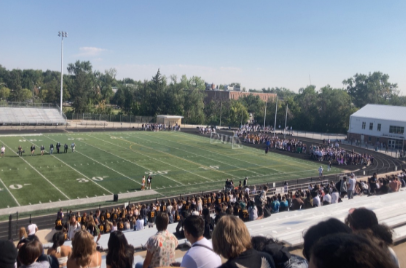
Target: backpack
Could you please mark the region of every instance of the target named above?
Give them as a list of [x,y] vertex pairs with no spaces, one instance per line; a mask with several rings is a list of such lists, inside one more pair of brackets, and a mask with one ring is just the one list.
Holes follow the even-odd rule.
[[254,198],[254,201],[256,206],[261,206],[262,208],[262,202],[261,198],[262,192],[258,193]]

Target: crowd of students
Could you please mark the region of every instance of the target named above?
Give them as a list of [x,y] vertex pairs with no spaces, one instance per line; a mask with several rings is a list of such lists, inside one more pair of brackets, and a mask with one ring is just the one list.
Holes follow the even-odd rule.
[[[225,214],[219,217],[214,228],[211,241],[204,237],[205,218],[197,215],[191,215],[186,217],[183,222],[183,234],[191,244],[191,248],[184,255],[181,263],[175,261],[175,251],[179,243],[176,237],[168,231],[169,217],[167,213],[162,213],[157,216],[156,223],[157,233],[149,238],[146,246],[147,252],[143,262],[135,264],[135,268],[178,266],[192,268],[210,268],[214,267],[227,268],[247,267],[254,268],[285,268],[360,267],[369,268],[382,267],[391,268],[400,267],[397,255],[391,247],[393,242],[391,230],[387,226],[379,224],[374,212],[365,208],[350,209],[344,223],[334,218],[319,223],[309,228],[304,234],[303,254],[304,258],[290,253],[283,244],[268,238],[260,236],[251,237],[247,227],[239,217]],[[55,233],[53,237],[53,245],[45,255],[42,245],[35,234],[25,238],[20,245],[18,252],[13,243],[9,241],[0,241],[0,268],[15,268],[16,266],[24,268],[51,268],[65,267],[69,268],[92,267],[100,267],[102,260],[101,254],[97,249],[92,234],[85,230],[78,230],[72,238],[72,247],[62,245],[65,240],[62,232]],[[129,244],[124,234],[120,231],[115,231],[110,233],[106,258],[106,264],[108,268],[134,268],[134,247]],[[223,263],[220,256],[227,260]]]
[[[390,230],[386,227],[378,224],[372,211],[364,209],[357,209],[350,211],[345,224],[333,219],[317,224],[305,233],[303,254],[309,263],[305,259],[290,254],[280,243],[264,237],[250,237],[244,222],[258,220],[283,211],[305,209],[341,202],[346,196],[350,199],[356,194],[384,194],[397,191],[405,186],[406,170],[398,174],[379,178],[376,173],[366,181],[357,181],[353,174],[335,183],[309,185],[308,189],[303,189],[292,192],[286,186],[284,193],[270,194],[267,185],[254,190],[248,186],[248,178],[235,187],[230,179],[226,181],[225,190],[196,196],[152,203],[148,205],[131,204],[126,207],[116,208],[108,210],[98,210],[88,213],[68,213],[69,220],[65,223],[63,210],[58,211],[55,226],[57,232],[53,237],[53,245],[44,256],[42,247],[35,235],[38,228],[33,224],[29,226],[29,235],[22,228],[18,247],[18,256],[10,255],[9,260],[14,257],[20,267],[100,267],[101,256],[96,249],[98,240],[103,233],[110,233],[107,252],[107,267],[134,267],[133,260],[134,248],[128,244],[122,231],[129,230],[141,230],[145,228],[158,228],[158,233],[149,239],[145,246],[147,253],[144,263],[138,263],[135,267],[152,267],[170,265],[179,265],[186,267],[306,267],[350,267],[364,262],[362,258],[354,257],[355,263],[348,266],[334,266],[330,259],[325,257],[324,246],[348,253],[346,247],[354,249],[361,245],[366,252],[379,250],[378,256],[387,255],[386,259],[375,259],[374,265],[381,262],[392,267],[399,267],[396,256],[389,246],[392,242]],[[191,248],[184,257],[182,263],[175,263],[175,250],[178,245],[177,239],[185,237],[191,244]],[[176,223],[176,233],[171,234],[166,230],[169,223]],[[2,240],[0,247],[0,261],[5,260],[2,248],[7,247]],[[67,240],[72,240],[72,248],[62,245]],[[229,260],[222,264],[219,255]],[[267,262],[269,266],[262,266],[261,261]],[[165,244],[165,250],[156,246]],[[334,235],[341,231],[341,236]],[[339,258],[333,254],[332,258]]]

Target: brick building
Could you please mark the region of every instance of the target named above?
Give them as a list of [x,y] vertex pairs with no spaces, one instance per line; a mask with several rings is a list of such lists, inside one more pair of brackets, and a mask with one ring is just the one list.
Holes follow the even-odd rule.
[[357,140],[363,143],[367,142],[374,146],[383,143],[383,145],[393,149],[400,149],[404,148],[406,137],[405,133],[406,123],[406,107],[398,106],[368,104],[350,116],[349,129],[347,134],[348,140]]
[[259,93],[253,92],[231,91],[222,91],[210,90],[206,90],[205,93],[206,94],[204,102],[208,103],[213,100],[220,100],[224,101],[234,99],[232,100],[237,100],[242,97],[250,95],[259,96],[261,100],[265,102],[270,101],[274,101],[276,98],[277,94],[273,93]]

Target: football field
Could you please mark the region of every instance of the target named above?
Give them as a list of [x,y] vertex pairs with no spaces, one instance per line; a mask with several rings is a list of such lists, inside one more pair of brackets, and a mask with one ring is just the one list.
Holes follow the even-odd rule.
[[[0,146],[4,144],[6,148],[5,157],[0,159],[0,208],[4,208],[59,201],[71,200],[74,205],[74,199],[141,191],[141,176],[153,176],[152,188],[163,197],[181,194],[222,189],[227,178],[233,179],[236,186],[245,177],[249,177],[249,184],[255,184],[317,176],[319,164],[278,154],[272,153],[265,155],[264,151],[244,146],[240,149],[232,149],[230,144],[210,144],[209,138],[178,132],[147,132],[135,131],[129,132],[80,133],[16,135],[0,135]],[[52,142],[56,146],[57,141],[62,144],[61,152],[49,155],[49,146]],[[20,144],[26,152],[18,158],[17,149]],[[34,156],[30,156],[30,147],[33,143],[36,148]],[[66,142],[69,146],[68,153],[63,153],[63,146]],[[41,156],[40,145],[45,145],[45,154]],[[76,143],[76,150],[72,154],[70,144]],[[339,173],[339,169],[333,168],[328,174]]]

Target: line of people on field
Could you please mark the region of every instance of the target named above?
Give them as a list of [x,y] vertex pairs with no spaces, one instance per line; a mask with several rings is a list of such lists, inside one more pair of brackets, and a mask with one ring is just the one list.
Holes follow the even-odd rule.
[[[49,149],[49,154],[53,154],[54,149],[56,146],[56,151],[59,155],[62,146],[61,143],[57,142],[55,147],[53,143],[50,144]],[[17,149],[17,154],[20,156],[22,156],[25,151],[21,145],[19,145]],[[35,153],[36,147],[33,143],[30,147],[30,154],[32,157]],[[41,155],[44,155],[45,150],[45,146],[41,144],[40,149]],[[64,151],[64,153],[67,153],[68,151],[68,144],[65,143],[63,147]],[[77,144],[73,143],[71,145],[71,151],[74,152]],[[4,154],[3,152],[2,156]]]

